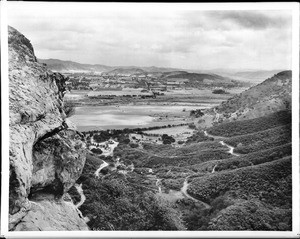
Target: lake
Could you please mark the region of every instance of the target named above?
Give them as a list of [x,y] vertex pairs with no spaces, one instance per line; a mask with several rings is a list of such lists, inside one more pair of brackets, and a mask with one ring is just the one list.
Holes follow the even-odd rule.
[[92,106],[76,107],[75,114],[69,118],[76,124],[79,131],[97,130],[114,129],[134,128],[141,127],[161,126],[163,125],[174,124],[189,123],[185,120],[189,117],[190,110],[202,108],[208,108],[207,104],[200,106],[180,106],[160,105],[156,106],[152,105],[137,105],[115,106]]

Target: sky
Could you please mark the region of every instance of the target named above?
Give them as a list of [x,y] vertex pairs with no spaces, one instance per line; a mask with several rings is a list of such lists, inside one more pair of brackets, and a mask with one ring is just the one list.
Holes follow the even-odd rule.
[[8,4],[8,24],[15,28],[27,37],[33,45],[37,57],[43,59],[51,58],[93,64],[101,64],[113,66],[149,66],[172,67],[186,69],[208,70],[213,69],[258,69],[262,70],[285,69],[291,69],[292,39],[292,16],[290,10],[202,10],[192,5],[188,8],[172,7],[166,4],[153,8],[144,4],[141,8],[119,5],[104,5],[100,3],[88,3],[84,4],[74,3],[37,3],[16,2]]

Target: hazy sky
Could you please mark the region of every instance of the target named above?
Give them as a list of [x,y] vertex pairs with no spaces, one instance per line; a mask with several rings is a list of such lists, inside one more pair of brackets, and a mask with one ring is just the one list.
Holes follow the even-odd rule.
[[291,69],[292,18],[290,11],[255,11],[251,10],[227,11],[211,11],[189,10],[162,7],[154,9],[145,7],[141,9],[135,8],[127,8],[105,7],[101,4],[89,3],[83,4],[59,5],[59,3],[27,5],[15,1],[8,9],[8,24],[14,27],[31,40],[37,57],[46,59],[53,58],[64,60],[70,60],[82,63],[113,65],[160,66],[194,69],[234,68],[241,69]]

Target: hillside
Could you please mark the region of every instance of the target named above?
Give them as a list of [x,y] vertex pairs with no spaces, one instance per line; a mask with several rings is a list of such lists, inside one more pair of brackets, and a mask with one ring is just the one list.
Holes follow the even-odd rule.
[[206,86],[215,87],[223,87],[227,88],[240,86],[246,86],[246,84],[245,83],[230,79],[230,78],[214,74],[213,74],[191,73],[182,71],[178,71],[174,72],[164,73],[162,77],[166,81],[170,80],[183,79],[188,80],[188,81],[185,86],[192,87]]
[[9,75],[9,159],[10,168],[9,187],[9,230],[14,231],[68,230],[88,230],[86,223],[80,216],[68,193],[70,189],[81,174],[86,160],[86,144],[72,123],[66,117],[63,99],[66,89],[66,79],[63,75],[49,71],[43,64],[37,62],[32,45],[28,39],[14,28],[8,27]]
[[124,74],[134,75],[137,74],[143,74],[147,73],[143,70],[139,68],[118,68],[107,72],[105,73],[113,75]]
[[248,120],[236,121],[220,124],[213,127],[206,129],[209,134],[222,136],[227,137],[242,135],[256,132],[269,129],[275,127],[282,125],[291,124],[291,110],[283,110],[264,116]]
[[291,168],[291,157],[286,157],[281,159],[263,164],[217,173],[207,177],[196,178],[192,180],[188,192],[201,200],[212,204],[218,199],[223,205],[219,210],[217,215],[210,214],[210,223],[208,223],[207,230],[291,230],[291,207],[292,203]]
[[250,88],[247,90],[229,99],[221,104],[220,106],[216,107],[216,111],[219,115],[218,122],[235,120],[250,119],[263,116],[272,113],[282,110],[290,109],[291,105],[292,79],[292,71],[284,71],[279,73],[259,84]]

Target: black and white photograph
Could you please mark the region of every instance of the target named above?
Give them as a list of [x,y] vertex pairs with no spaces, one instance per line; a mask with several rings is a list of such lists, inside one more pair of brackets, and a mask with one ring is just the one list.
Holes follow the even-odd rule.
[[34,236],[39,237],[157,237],[237,237],[250,236],[299,237],[299,3],[293,3],[128,3],[74,2],[13,2],[1,2],[1,27],[2,145],[1,235],[8,237]]

